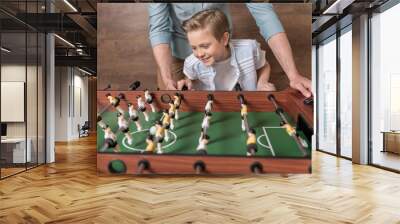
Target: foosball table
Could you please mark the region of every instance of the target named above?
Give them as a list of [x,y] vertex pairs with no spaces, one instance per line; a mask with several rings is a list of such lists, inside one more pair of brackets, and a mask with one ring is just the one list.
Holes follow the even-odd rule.
[[97,135],[97,167],[99,174],[235,174],[258,173],[311,173],[311,142],[313,118],[312,105],[297,91],[290,89],[280,92],[254,92],[250,91],[238,92],[217,91],[213,92],[199,91],[128,91],[97,91],[98,112]]

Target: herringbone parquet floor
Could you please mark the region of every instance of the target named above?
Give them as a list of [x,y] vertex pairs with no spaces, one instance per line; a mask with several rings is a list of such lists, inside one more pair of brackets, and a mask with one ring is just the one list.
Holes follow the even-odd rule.
[[95,137],[91,137],[67,144],[57,144],[56,150],[57,162],[47,166],[43,166],[4,180],[0,182],[0,223],[138,223],[294,223],[400,223],[400,175],[375,168],[366,166],[352,165],[350,161],[336,158],[316,151],[313,155],[313,174],[282,176],[278,175],[221,177],[135,177],[130,176],[110,177],[100,177],[96,175]]

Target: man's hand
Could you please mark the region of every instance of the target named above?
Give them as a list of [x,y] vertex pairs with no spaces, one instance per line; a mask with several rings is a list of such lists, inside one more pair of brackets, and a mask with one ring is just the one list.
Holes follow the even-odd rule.
[[172,79],[163,79],[164,84],[165,86],[165,90],[177,90],[177,83]]
[[178,90],[182,90],[183,86],[187,86],[188,90],[192,90],[193,86],[193,84],[191,80],[187,79],[181,79],[183,80],[179,80],[177,84]]
[[311,97],[312,94],[311,89],[312,89],[311,84],[311,80],[308,79],[299,74],[296,75],[291,77],[293,78],[290,79],[290,86],[295,89],[299,90],[306,98]]
[[288,77],[290,81],[290,86],[295,89],[299,90],[305,97],[309,97],[312,95],[311,90],[311,81],[303,76],[299,73],[295,64],[291,49],[290,44],[287,38],[286,33],[281,32],[274,35],[268,40],[268,44],[272,50],[276,58]]

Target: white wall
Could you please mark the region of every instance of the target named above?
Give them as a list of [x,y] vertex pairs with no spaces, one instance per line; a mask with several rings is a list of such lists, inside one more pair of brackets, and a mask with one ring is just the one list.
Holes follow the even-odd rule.
[[68,132],[68,115],[69,117],[68,110],[68,102],[69,98],[68,93],[69,78],[68,73],[68,67],[56,67],[55,70],[55,141],[64,141],[68,140],[67,134]]
[[[31,74],[36,74],[36,66],[29,66],[25,67],[25,65],[11,64],[6,65],[1,65],[1,81],[11,81],[26,82],[25,78],[26,72],[30,75]],[[36,136],[36,123],[37,117],[36,113],[29,113],[37,106],[36,91],[36,80],[32,80],[28,75],[28,83],[31,88],[27,88],[27,106],[31,108],[27,109],[28,127],[28,137],[32,137],[29,136],[31,132],[29,130],[35,130],[35,138]],[[26,122],[7,122],[7,137],[25,137],[25,130]],[[7,110],[7,108],[2,108],[2,110]],[[42,105],[38,105],[39,107]]]
[[56,67],[56,80],[55,87],[56,85],[55,98],[55,126],[55,141],[67,141],[79,138],[78,137],[78,124],[83,125],[84,122],[88,120],[88,78],[83,76],[83,73],[74,68],[68,67]]
[[[44,109],[44,92],[43,85],[44,87],[42,68],[39,66],[33,66],[29,65],[27,66],[19,64],[3,64],[1,67],[1,81],[20,82],[25,82],[26,86],[26,108],[24,103],[21,113],[26,113],[27,117],[26,121],[20,122],[7,122],[7,138],[25,138],[25,134],[29,140],[32,158],[32,162],[36,162],[36,158],[38,158],[40,163],[44,163],[44,153],[45,148],[44,135],[45,134],[44,127],[45,124],[43,111]],[[14,113],[10,108],[1,108],[2,112],[10,113]]]

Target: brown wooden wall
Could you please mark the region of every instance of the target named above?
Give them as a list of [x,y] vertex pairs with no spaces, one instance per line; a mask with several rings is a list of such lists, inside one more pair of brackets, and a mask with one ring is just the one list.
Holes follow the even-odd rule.
[[[102,89],[110,83],[113,90],[127,90],[129,83],[135,80],[141,80],[143,88],[156,89],[156,75],[157,67],[152,52],[148,37],[148,16],[146,3],[138,3],[134,4],[130,3],[98,3],[98,90]],[[299,71],[307,77],[311,78],[311,4],[295,3],[282,3],[273,5],[286,31],[294,53],[294,57]],[[270,63],[272,68],[272,82],[280,89],[286,88],[288,83],[286,76],[260,34],[254,21],[244,4],[240,3],[235,4],[231,3],[231,13],[234,27],[233,38],[255,38],[262,44],[262,48],[267,51],[267,59]]]

